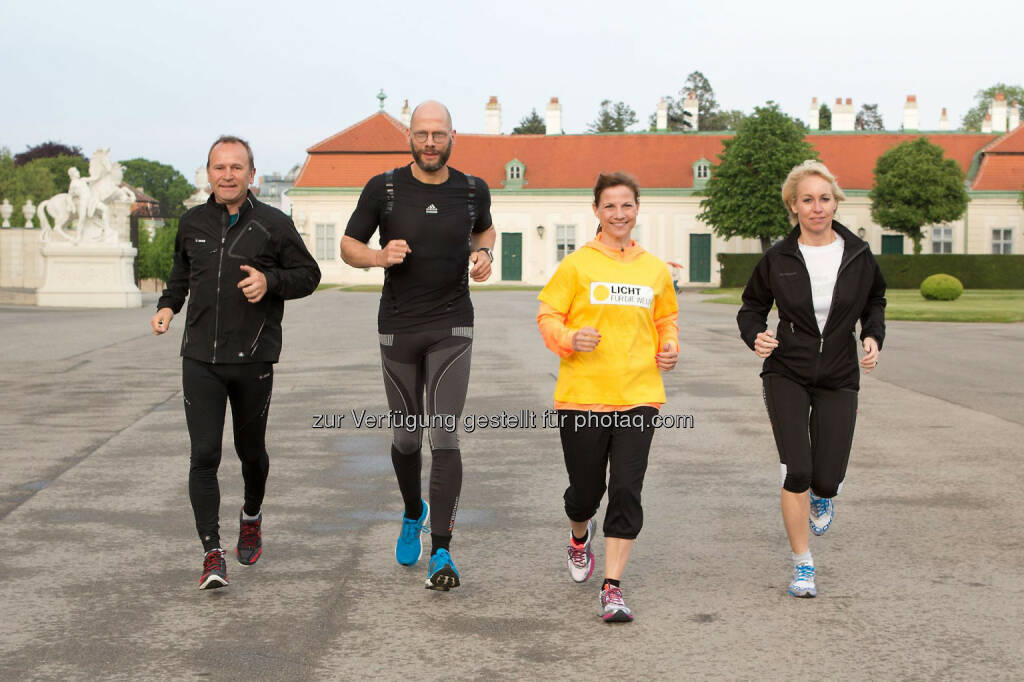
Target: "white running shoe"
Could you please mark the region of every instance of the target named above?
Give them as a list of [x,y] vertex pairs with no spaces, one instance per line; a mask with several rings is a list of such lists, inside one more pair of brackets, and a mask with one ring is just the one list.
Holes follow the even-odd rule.
[[567,563],[572,580],[577,583],[583,583],[591,577],[594,569],[594,555],[591,548],[595,530],[594,520],[590,519],[587,523],[587,539],[583,546],[576,545],[570,530],[570,538],[567,548]]

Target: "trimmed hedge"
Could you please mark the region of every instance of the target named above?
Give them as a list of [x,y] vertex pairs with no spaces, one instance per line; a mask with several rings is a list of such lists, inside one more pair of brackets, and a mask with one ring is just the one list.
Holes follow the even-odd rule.
[[[918,289],[923,280],[932,274],[949,274],[960,280],[965,289],[1024,289],[1024,255],[952,254],[929,254],[913,255],[875,254],[876,258],[890,289]],[[721,287],[744,287],[762,254],[721,254],[717,255],[721,270]]]
[[925,299],[932,300],[950,301],[955,300],[962,295],[964,288],[960,281],[956,278],[946,274],[935,274],[928,277],[920,284],[920,292]]

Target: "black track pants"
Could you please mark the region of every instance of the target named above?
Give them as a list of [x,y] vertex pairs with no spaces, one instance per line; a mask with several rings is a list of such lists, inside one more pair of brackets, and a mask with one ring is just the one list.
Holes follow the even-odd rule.
[[255,515],[261,509],[270,462],[264,443],[273,381],[273,364],[268,362],[240,364],[210,364],[184,357],[182,374],[186,418],[191,442],[189,492],[198,532],[206,551],[220,547],[219,528],[220,495],[217,472],[220,463],[226,403],[231,405],[235,448],[240,460],[244,486],[244,507],[247,514]]
[[434,331],[388,334],[380,334],[384,385],[390,410],[398,415],[398,424],[393,430],[392,460],[408,516],[414,517],[420,507],[421,491],[421,442],[425,424],[432,453],[429,498],[431,508],[430,521],[432,535],[451,536],[462,485],[462,464],[458,435],[459,420],[465,403],[469,379],[472,339],[472,327],[457,327]]
[[607,484],[608,500],[603,527],[605,537],[636,539],[644,522],[641,495],[654,430],[650,420],[659,412],[653,407],[638,407],[624,412],[588,412],[569,410],[558,410],[561,441],[570,484],[564,493],[565,511],[571,521],[584,522],[596,514]]
[[830,390],[803,386],[781,375],[767,373],[763,378],[764,398],[784,472],[782,487],[789,492],[802,493],[810,488],[819,497],[834,498],[845,477],[853,438],[859,394],[851,389]]

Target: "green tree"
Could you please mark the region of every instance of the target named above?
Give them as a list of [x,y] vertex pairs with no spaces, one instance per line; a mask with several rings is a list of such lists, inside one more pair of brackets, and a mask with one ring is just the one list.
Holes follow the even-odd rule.
[[159,201],[160,207],[160,215],[165,218],[177,218],[185,211],[182,201],[191,195],[196,189],[175,169],[168,165],[145,159],[138,158],[120,162],[124,169],[124,181],[133,186],[142,188],[145,192]]
[[742,122],[735,136],[723,141],[724,151],[719,155],[720,163],[713,167],[697,219],[711,226],[715,234],[726,239],[734,237],[758,238],[764,252],[774,239],[788,234],[792,229],[780,196],[781,185],[792,168],[805,160],[818,158],[817,152],[804,139],[804,128],[780,110],[776,103],[770,101],[763,107],[756,107],[753,114]]
[[855,119],[855,130],[882,131],[885,129],[882,117],[878,111],[878,104],[863,104]]
[[22,166],[32,161],[42,158],[47,158],[61,156],[72,156],[84,158],[81,152],[81,148],[76,146],[68,146],[58,142],[52,141],[48,141],[37,145],[29,146],[25,151],[14,156],[14,161],[16,166]]
[[832,130],[832,113],[830,108],[824,103],[822,103],[819,108],[819,130]]
[[1007,85],[1003,83],[997,83],[986,89],[977,91],[975,97],[975,105],[963,116],[962,126],[965,130],[977,132],[981,130],[982,124],[991,102],[997,93],[1004,93],[1008,105],[1015,100],[1019,106],[1024,106],[1024,88],[1019,85]]
[[881,226],[904,233],[914,241],[914,254],[921,252],[922,226],[952,221],[961,217],[965,211],[969,200],[964,184],[964,174],[956,161],[945,157],[942,147],[932,144],[924,136],[891,148],[878,158],[874,172],[875,182],[869,193],[872,219]]
[[546,124],[543,118],[541,118],[535,107],[529,114],[523,117],[518,125],[513,129],[512,134],[546,134]]
[[622,101],[613,103],[609,100],[602,100],[597,119],[588,125],[587,133],[625,132],[630,126],[637,124],[638,119],[635,111]]
[[69,167],[76,167],[84,178],[89,175],[89,164],[87,160],[80,156],[61,155],[59,156],[38,158],[30,162],[23,167],[35,166],[46,169],[51,175],[56,192],[67,192],[70,182],[68,171]]
[[151,238],[148,229],[139,229],[139,243],[137,260],[140,279],[156,279],[166,282],[169,276],[173,262],[173,253],[178,223],[177,219],[168,219],[163,226],[156,228],[155,235]]
[[747,116],[741,110],[729,110],[727,111],[720,111],[711,115],[707,121],[700,119],[698,127],[703,130],[726,131],[736,131]]
[[[668,107],[668,130],[681,131],[689,130],[684,115],[684,104],[689,92],[693,92],[698,102],[698,114],[697,129],[702,130],[735,130],[743,116],[742,112],[735,110],[724,112],[720,110],[713,88],[707,78],[699,70],[690,73],[679,93],[679,99],[667,95],[666,100]],[[649,119],[650,130],[656,130],[656,114],[652,114]]]
[[14,208],[10,221],[13,226],[24,226],[25,222],[21,209],[29,198],[37,205],[42,201],[58,193],[52,176],[45,165],[34,162],[20,167],[16,166],[14,158],[7,148],[0,148],[0,201],[6,197]]

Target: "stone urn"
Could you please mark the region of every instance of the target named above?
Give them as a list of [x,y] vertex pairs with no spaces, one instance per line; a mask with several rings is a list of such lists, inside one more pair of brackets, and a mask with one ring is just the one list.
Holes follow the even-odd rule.
[[30,197],[22,208],[22,213],[25,219],[25,228],[30,229],[34,227],[33,222],[33,218],[36,212],[36,208]]
[[14,208],[5,197],[0,205],[0,219],[2,219],[2,223],[0,227],[7,228],[11,227],[9,220]]

